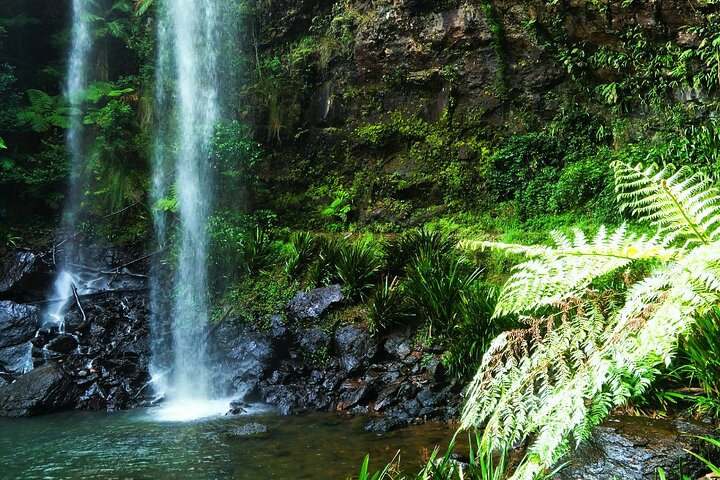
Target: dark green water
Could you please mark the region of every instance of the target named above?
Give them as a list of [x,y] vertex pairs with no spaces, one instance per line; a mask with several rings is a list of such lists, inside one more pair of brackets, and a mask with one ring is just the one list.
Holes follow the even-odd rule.
[[[270,413],[237,417],[221,417],[182,423],[158,422],[152,409],[116,413],[72,412],[27,419],[0,419],[0,479],[126,479],[143,480],[188,479],[288,479],[343,480],[357,474],[366,453],[371,453],[371,467],[379,469],[402,448],[402,467],[412,470],[436,444],[445,448],[454,431],[449,426],[431,424],[380,434],[363,432],[365,418],[326,414],[285,417]],[[237,437],[229,434],[233,429],[250,422],[262,423],[270,429],[268,433],[258,437]]]

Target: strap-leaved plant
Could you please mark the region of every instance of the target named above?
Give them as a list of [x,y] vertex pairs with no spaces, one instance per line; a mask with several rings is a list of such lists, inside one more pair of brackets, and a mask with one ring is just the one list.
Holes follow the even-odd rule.
[[[503,333],[493,341],[468,391],[462,418],[463,427],[484,426],[482,446],[485,450],[502,449],[526,441],[527,454],[512,475],[511,479],[531,479],[556,464],[561,457],[589,436],[591,429],[605,418],[613,407],[624,404],[632,396],[642,392],[655,379],[657,365],[670,363],[679,335],[685,332],[699,313],[718,303],[720,296],[720,193],[703,175],[693,173],[687,168],[634,166],[618,162],[613,165],[619,202],[639,219],[657,227],[655,236],[634,235],[624,225],[610,233],[604,227],[591,239],[578,230],[572,238],[554,231],[554,247],[513,245],[488,242],[464,242],[466,248],[495,248],[526,255],[529,260],[515,267],[502,292],[494,315],[520,314],[529,328]],[[629,279],[626,293],[606,297],[590,288],[596,278],[646,260],[648,273],[638,280]]]

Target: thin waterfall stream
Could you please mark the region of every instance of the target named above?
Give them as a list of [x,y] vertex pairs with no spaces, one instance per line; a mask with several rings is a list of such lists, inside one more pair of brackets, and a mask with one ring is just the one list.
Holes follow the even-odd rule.
[[81,276],[77,269],[79,250],[77,239],[77,231],[84,187],[83,176],[86,160],[83,121],[83,99],[90,77],[93,43],[89,19],[93,5],[92,0],[72,0],[72,19],[71,40],[64,94],[70,106],[69,124],[66,133],[66,144],[70,159],[70,172],[60,231],[63,238],[58,245],[58,254],[55,260],[58,264],[59,270],[50,295],[50,302],[43,315],[44,324],[63,333],[65,329],[64,312],[69,302],[73,301],[73,294],[79,289],[84,289],[92,279]]

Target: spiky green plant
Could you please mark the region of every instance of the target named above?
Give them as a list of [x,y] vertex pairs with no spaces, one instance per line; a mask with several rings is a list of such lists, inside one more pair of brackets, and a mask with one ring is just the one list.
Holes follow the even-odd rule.
[[365,298],[367,292],[376,285],[378,273],[382,266],[380,255],[372,243],[365,241],[355,241],[357,242],[347,244],[340,250],[336,263],[337,275],[342,283],[343,288],[349,299],[354,300]]
[[473,286],[481,273],[481,269],[469,269],[466,261],[463,257],[453,254],[445,254],[441,256],[420,252],[406,269],[406,277],[404,281],[404,288],[418,316],[427,325],[427,333],[429,337],[436,336],[445,337],[456,324],[463,318],[464,296]]
[[316,254],[318,245],[316,237],[309,232],[301,231],[293,233],[290,238],[289,250],[285,268],[287,274],[291,276],[296,276],[303,275],[311,263],[312,257]]
[[254,231],[242,244],[242,253],[245,267],[248,273],[252,275],[257,273],[269,267],[272,263],[274,254],[271,241],[265,230],[260,227],[256,227]]
[[453,458],[456,441],[455,436],[451,441],[443,456],[441,458],[439,448],[435,448],[420,471],[412,474],[402,474],[400,467],[399,451],[395,456],[392,461],[385,466],[382,471],[372,473],[368,470],[369,462],[369,455],[365,457],[358,480],[488,480],[500,480],[504,478],[506,463],[508,457],[507,452],[500,452],[494,455],[490,452],[482,452],[479,448],[480,436],[477,430],[468,433],[469,454],[467,463],[461,463]]
[[[531,259],[515,268],[501,295],[494,315],[540,313],[540,318],[525,317],[530,328],[500,334],[492,343],[469,389],[461,420],[464,428],[484,424],[482,449],[505,448],[520,441],[528,441],[527,454],[510,478],[530,480],[553,466],[566,453],[587,437],[593,427],[606,417],[610,410],[645,390],[654,379],[659,364],[670,364],[680,335],[688,330],[695,318],[720,301],[720,192],[702,175],[683,169],[634,166],[619,162],[614,164],[617,196],[625,209],[659,229],[655,236],[633,235],[624,225],[610,234],[603,227],[592,240],[577,230],[573,238],[554,232],[555,247],[510,245],[481,242],[464,244],[470,248],[488,247],[526,254]],[[592,280],[640,261],[652,262],[649,274],[630,285],[618,307],[608,309],[593,300]]]
[[412,261],[418,257],[425,257],[440,258],[450,254],[454,251],[456,242],[452,238],[437,231],[431,231],[424,228],[412,230],[403,234],[399,237],[388,242],[383,247],[383,254],[386,260],[387,268],[389,275],[394,276],[399,276],[403,274],[405,269]]
[[482,356],[487,350],[492,339],[501,331],[510,328],[510,324],[506,318],[492,318],[498,298],[498,289],[478,281],[470,284],[462,293],[460,306],[461,310],[461,319],[453,326],[448,343],[447,351],[443,356],[443,364],[451,374],[461,377],[466,378],[473,374],[482,361]]
[[347,244],[347,240],[341,237],[327,236],[321,236],[317,238],[317,253],[314,260],[310,266],[308,271],[309,283],[314,286],[327,285],[339,281],[336,267],[340,254]]
[[680,350],[687,363],[678,368],[683,376],[699,384],[703,391],[703,395],[682,395],[683,399],[693,402],[698,410],[703,413],[708,413],[717,417],[720,412],[720,308],[715,306],[703,315],[699,315],[686,338],[681,343]]
[[385,276],[378,287],[370,298],[368,306],[368,317],[370,324],[370,331],[373,333],[378,333],[393,325],[402,323],[407,321],[415,316],[412,309],[409,301],[399,283],[398,277],[395,277],[391,280],[389,276]]

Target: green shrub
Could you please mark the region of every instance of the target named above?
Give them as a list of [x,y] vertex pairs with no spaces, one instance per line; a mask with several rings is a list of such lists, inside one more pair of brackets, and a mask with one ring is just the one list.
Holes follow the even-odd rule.
[[400,286],[398,277],[394,277],[391,281],[389,276],[385,276],[383,280],[370,298],[368,306],[368,317],[370,324],[370,329],[372,333],[382,332],[389,327],[407,322],[415,316],[409,301]]
[[285,268],[287,274],[294,277],[302,276],[307,270],[311,264],[313,256],[317,253],[318,247],[318,242],[314,235],[309,232],[299,231],[292,234],[290,238],[289,250]]
[[681,346],[680,352],[686,358],[688,363],[683,368],[683,373],[691,379],[697,382],[704,391],[705,397],[688,398],[696,402],[700,409],[717,417],[720,412],[720,309],[716,306],[703,315],[699,315]]
[[461,315],[459,321],[454,326],[450,333],[450,340],[448,344],[448,350],[443,358],[443,363],[449,372],[459,377],[464,377],[475,372],[481,363],[482,357],[487,350],[493,338],[499,333],[509,328],[510,324],[509,319],[499,318],[493,319],[493,315],[498,298],[499,291],[492,285],[487,285],[477,281],[469,284],[463,291],[461,297]]
[[497,200],[502,201],[514,199],[524,191],[528,183],[544,168],[559,169],[562,165],[564,150],[556,139],[539,131],[511,137],[506,146],[495,153],[491,158],[491,167],[487,180],[490,191]]
[[331,236],[320,236],[317,240],[317,254],[314,261],[310,266],[308,273],[309,281],[312,286],[316,286],[327,285],[339,281],[336,266],[342,250],[347,242],[344,238],[340,238]]
[[382,262],[379,254],[374,245],[367,241],[357,241],[353,243],[347,243],[341,247],[336,260],[337,275],[343,285],[343,288],[349,300],[356,300],[364,298],[369,290],[373,288],[376,284],[377,276],[382,266]]
[[243,264],[248,273],[252,275],[256,274],[272,265],[277,256],[270,239],[269,235],[259,226],[254,229],[253,233],[246,238],[242,245]]
[[534,217],[538,217],[552,213],[551,204],[551,200],[557,184],[560,171],[554,167],[543,167],[543,168],[536,172],[535,176],[526,183],[525,189],[517,193],[516,197],[518,210],[517,211],[521,218],[526,219]]
[[404,283],[404,287],[418,317],[426,324],[429,338],[436,334],[443,338],[447,337],[451,330],[462,319],[463,311],[462,303],[463,296],[479,276],[480,269],[470,270],[464,259],[454,254],[446,254],[441,256],[420,252],[407,268]]
[[424,228],[420,228],[405,233],[395,239],[384,244],[383,249],[387,270],[390,276],[399,276],[403,274],[407,265],[409,265],[416,257],[420,256],[440,258],[448,254],[454,250],[455,246],[455,241],[449,236],[437,231],[431,231]]

